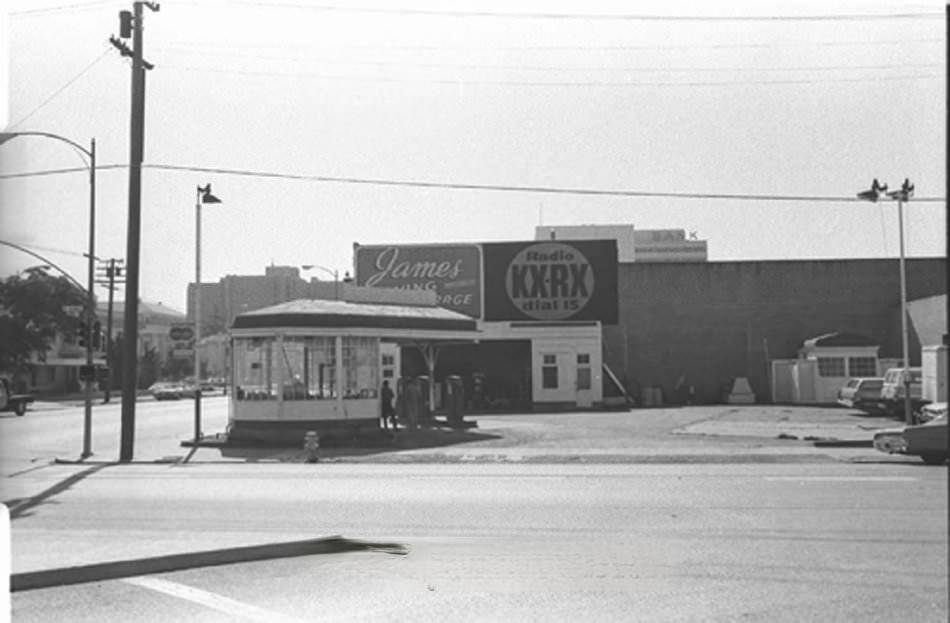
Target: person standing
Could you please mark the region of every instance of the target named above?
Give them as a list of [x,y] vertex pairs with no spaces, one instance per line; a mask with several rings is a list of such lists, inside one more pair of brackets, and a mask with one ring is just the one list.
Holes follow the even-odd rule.
[[388,380],[383,380],[382,387],[380,392],[381,406],[381,416],[384,429],[388,428],[387,422],[392,425],[394,431],[397,427],[396,417],[393,404],[394,393],[390,387]]

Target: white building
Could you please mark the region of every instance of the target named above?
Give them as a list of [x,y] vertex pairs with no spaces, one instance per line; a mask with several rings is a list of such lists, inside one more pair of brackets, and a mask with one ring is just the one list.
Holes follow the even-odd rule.
[[695,239],[695,233],[688,236],[685,230],[675,229],[653,230],[636,230],[632,224],[618,225],[564,225],[536,226],[534,240],[616,240],[618,247],[618,259],[619,263],[638,262],[708,262],[707,241]]

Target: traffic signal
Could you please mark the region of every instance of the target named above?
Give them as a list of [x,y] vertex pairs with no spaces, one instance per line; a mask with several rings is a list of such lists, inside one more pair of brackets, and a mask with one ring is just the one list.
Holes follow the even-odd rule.
[[79,365],[79,381],[92,381],[96,380],[96,370],[94,365]]
[[132,36],[133,26],[133,15],[131,11],[124,10],[119,12],[120,22],[120,37],[126,39],[130,38]]
[[101,323],[98,321],[96,321],[93,326],[92,339],[92,343],[93,349],[98,350],[102,347],[102,332]]
[[88,324],[84,321],[80,321],[77,329],[77,333],[78,343],[80,347],[86,347],[86,342],[88,330]]

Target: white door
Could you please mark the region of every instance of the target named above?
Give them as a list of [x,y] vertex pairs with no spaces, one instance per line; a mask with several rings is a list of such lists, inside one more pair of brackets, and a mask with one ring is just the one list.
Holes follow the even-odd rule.
[[534,372],[535,384],[535,402],[576,402],[576,391],[574,375],[574,354],[570,352],[561,352],[541,351],[536,362]]
[[575,384],[576,388],[576,401],[578,407],[591,407],[593,403],[593,387],[594,377],[590,353],[581,352],[577,352],[576,357],[576,372],[575,376],[576,380]]

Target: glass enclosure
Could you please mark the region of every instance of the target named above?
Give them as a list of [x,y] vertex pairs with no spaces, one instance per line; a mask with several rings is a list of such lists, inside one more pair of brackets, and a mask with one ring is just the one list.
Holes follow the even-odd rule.
[[377,398],[379,383],[379,338],[361,337],[343,337],[343,363],[344,399],[365,398]]
[[[337,375],[342,374],[342,399],[377,398],[379,383],[379,339],[374,337],[295,336],[247,338],[238,337],[234,339],[234,372],[235,398],[240,401],[255,400],[276,400],[279,392],[282,401],[336,400],[341,390]],[[337,364],[337,342],[339,338],[342,358],[339,371]]]
[[233,362],[233,370],[235,389],[235,399],[240,400],[270,400],[277,398],[275,382],[276,382],[273,363],[273,355],[275,340],[271,338],[234,339]]

